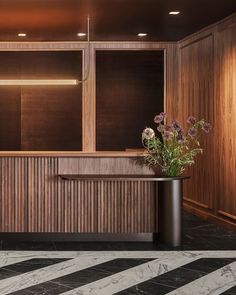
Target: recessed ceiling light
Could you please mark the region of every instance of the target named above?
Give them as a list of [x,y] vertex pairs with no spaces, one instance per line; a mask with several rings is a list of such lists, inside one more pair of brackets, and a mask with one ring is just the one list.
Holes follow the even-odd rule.
[[78,37],[82,37],[86,36],[86,33],[81,33],[83,32],[77,34]]
[[147,35],[147,33],[138,33],[138,37],[146,37]]
[[25,33],[18,33],[18,37],[26,37],[28,35]]
[[170,11],[169,14],[172,15],[176,15],[180,14],[180,11]]

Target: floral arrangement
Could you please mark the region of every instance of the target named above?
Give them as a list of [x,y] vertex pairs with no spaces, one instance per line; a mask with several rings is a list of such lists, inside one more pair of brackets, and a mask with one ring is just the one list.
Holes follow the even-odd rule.
[[203,149],[200,147],[199,136],[201,130],[208,134],[211,129],[211,125],[204,119],[197,121],[195,117],[191,116],[187,119],[187,123],[190,125],[186,133],[186,134],[178,121],[174,119],[170,125],[165,123],[168,114],[163,112],[154,117],[154,121],[157,125],[157,136],[152,128],[145,128],[142,134],[142,142],[145,149],[145,155],[144,155],[146,163],[152,166],[159,166],[165,175],[171,177],[175,177],[181,175],[185,171],[186,167],[192,165],[197,154],[203,153]]

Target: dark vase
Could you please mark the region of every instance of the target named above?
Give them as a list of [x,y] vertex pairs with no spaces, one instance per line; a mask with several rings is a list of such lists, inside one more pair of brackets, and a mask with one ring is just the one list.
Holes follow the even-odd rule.
[[158,240],[167,245],[174,247],[178,247],[182,245],[182,223],[183,191],[183,180],[189,177],[167,177],[162,179],[163,181],[158,182],[157,186],[158,208]]

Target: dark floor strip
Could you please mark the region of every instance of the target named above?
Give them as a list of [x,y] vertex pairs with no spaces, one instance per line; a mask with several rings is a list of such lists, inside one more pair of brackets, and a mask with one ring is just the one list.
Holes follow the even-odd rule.
[[210,273],[235,261],[235,258],[202,258],[195,261],[161,275],[132,287],[115,294],[125,295],[130,294],[143,294],[160,295],[166,294],[191,282]]
[[53,280],[12,293],[11,294],[18,295],[22,295],[35,294],[33,295],[41,294],[54,295],[63,293],[72,289],[80,287],[85,285],[112,275],[114,274],[128,269],[145,263],[155,259],[149,259],[119,258],[120,259],[115,259],[111,261],[94,266],[89,268],[66,275]]
[[49,266],[57,263],[62,262],[69,259],[60,259],[42,258],[34,258],[36,259],[31,259],[13,264],[0,268],[0,280],[9,278],[15,276],[32,271]]
[[220,294],[223,295],[235,295],[236,293],[236,286],[233,287],[222,293]]

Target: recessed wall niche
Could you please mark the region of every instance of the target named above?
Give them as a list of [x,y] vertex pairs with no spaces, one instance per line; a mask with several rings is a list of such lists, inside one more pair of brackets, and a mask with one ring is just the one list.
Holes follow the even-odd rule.
[[[0,86],[0,150],[51,151],[70,151],[82,149],[82,87],[80,83],[79,85],[73,86]],[[82,74],[82,51],[41,51],[27,52],[0,52],[0,79],[80,79]]]
[[149,51],[136,51],[132,50],[128,51],[110,51],[96,51],[96,149],[99,151],[122,151],[128,149],[133,149],[142,148],[141,137],[142,130],[147,126],[153,127],[153,119],[154,115],[162,111],[164,107],[164,51]]

